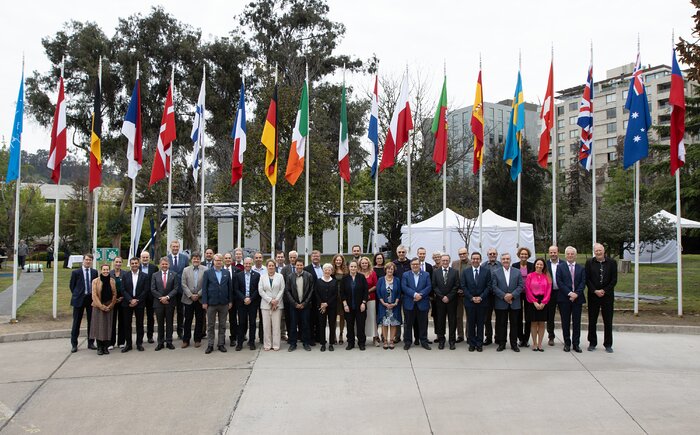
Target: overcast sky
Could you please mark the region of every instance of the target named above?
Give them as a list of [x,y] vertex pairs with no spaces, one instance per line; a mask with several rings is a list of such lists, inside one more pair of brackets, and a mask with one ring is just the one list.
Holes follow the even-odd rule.
[[[594,50],[594,81],[604,79],[606,70],[635,61],[638,33],[640,38],[642,63],[654,65],[671,63],[671,31],[687,39],[691,37],[693,7],[688,0],[643,0],[639,1],[593,0],[586,2],[562,1],[539,1],[357,0],[330,0],[330,17],[345,24],[346,34],[337,51],[365,59],[376,53],[380,61],[380,74],[399,75],[406,67],[427,77],[436,101],[441,86],[443,63],[447,65],[448,97],[452,109],[472,104],[481,53],[483,64],[484,100],[493,102],[512,97],[518,68],[518,52],[522,51],[522,75],[525,100],[536,103],[543,100],[552,44],[555,52],[555,91],[584,83],[590,56],[589,48],[592,41]],[[248,1],[174,0],[163,2],[144,0],[123,0],[116,2],[38,0],[19,2],[4,2],[0,41],[3,63],[0,73],[0,133],[9,143],[21,71],[22,52],[26,58],[26,71],[47,71],[49,66],[40,39],[55,34],[69,19],[98,22],[108,36],[113,35],[118,18],[137,13],[147,14],[152,6],[161,4],[178,19],[200,29],[205,39],[226,35],[237,28],[236,17]],[[26,117],[22,148],[31,151],[49,146],[49,131],[41,128],[31,119]],[[367,89],[373,79],[368,76],[354,75],[347,80],[360,89]]]

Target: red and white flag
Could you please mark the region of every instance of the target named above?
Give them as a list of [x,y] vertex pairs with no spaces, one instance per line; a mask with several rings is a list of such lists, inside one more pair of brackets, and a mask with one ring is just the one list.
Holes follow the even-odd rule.
[[674,175],[679,168],[684,166],[686,153],[684,141],[685,129],[685,119],[686,109],[684,91],[684,79],[676,58],[676,52],[674,48],[673,52],[672,65],[671,86],[669,98],[669,105],[671,106],[670,147],[670,166],[671,174]]
[[67,150],[66,135],[66,113],[63,76],[59,79],[58,97],[55,110],[52,128],[49,156],[47,167],[52,170],[51,179],[57,184],[60,179],[61,164],[66,155]]
[[380,172],[387,168],[392,167],[395,163],[395,159],[401,149],[409,141],[409,131],[413,129],[412,117],[410,106],[408,99],[408,78],[405,74],[401,87],[400,94],[395,107],[390,124],[388,133],[387,133],[380,166]]
[[175,117],[173,101],[173,82],[171,81],[168,91],[162,117],[156,152],[154,158],[150,180],[149,187],[164,178],[170,176],[172,152],[172,143],[176,138],[176,134]]
[[550,69],[546,93],[540,116],[541,122],[540,143],[538,157],[538,164],[543,168],[547,168],[549,151],[551,142],[551,130],[554,123],[554,117],[553,75],[553,60],[550,65]]

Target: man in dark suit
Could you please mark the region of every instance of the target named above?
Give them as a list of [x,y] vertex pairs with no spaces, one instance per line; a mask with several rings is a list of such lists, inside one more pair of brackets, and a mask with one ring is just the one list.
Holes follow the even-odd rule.
[[440,260],[440,265],[433,268],[432,280],[431,281],[435,299],[435,317],[434,315],[435,329],[439,349],[444,349],[445,345],[446,325],[446,319],[449,326],[448,338],[450,350],[454,350],[456,341],[456,329],[457,295],[460,285],[459,274],[454,268],[450,267],[450,256],[446,254],[442,254]]
[[226,324],[226,320],[228,312],[233,305],[234,282],[229,272],[223,268],[223,256],[217,253],[214,257],[214,267],[205,271],[204,280],[202,286],[202,298],[203,308],[207,311],[208,345],[205,353],[209,354],[213,351],[215,334],[215,326],[218,316],[218,350],[221,352],[228,352],[225,346]]
[[206,248],[204,256],[204,260],[202,261],[202,265],[203,265],[209,269],[213,268],[213,263],[214,251],[210,248]]
[[141,261],[140,266],[141,271],[147,275],[147,279],[145,283],[146,288],[148,289],[145,302],[146,324],[146,332],[148,343],[154,343],[153,339],[155,327],[154,325],[155,321],[155,312],[153,296],[150,290],[151,288],[151,277],[159,270],[156,266],[150,263],[150,255],[148,251],[142,251],[140,258]]
[[[488,305],[486,306],[485,317],[485,336],[484,345],[490,345],[495,339],[494,329],[492,324],[492,320],[495,303],[495,294],[491,291],[488,298]],[[495,247],[492,247],[487,250],[487,259],[482,263],[482,267],[488,268],[492,273],[497,269],[502,268],[502,264],[498,259],[498,252]]]
[[285,278],[285,280],[287,276],[295,274],[295,267],[296,261],[299,257],[297,250],[292,250],[288,252],[288,263],[283,267],[281,273]]
[[562,326],[562,331],[565,342],[564,351],[569,352],[573,346],[573,350],[578,353],[582,351],[580,347],[580,326],[582,310],[582,306],[585,302],[585,296],[583,291],[586,283],[586,277],[584,267],[576,263],[577,250],[573,247],[569,245],[565,250],[566,264],[561,264],[557,269],[556,281],[559,289],[558,300],[558,305],[560,313]]
[[311,301],[313,297],[313,278],[310,273],[304,270],[304,265],[303,260],[297,259],[295,263],[295,273],[285,276],[285,304],[286,312],[290,318],[289,341],[289,352],[294,351],[297,346],[297,340],[300,332],[304,349],[310,352],[310,327]]
[[598,315],[602,312],[604,328],[604,339],[603,344],[606,352],[612,353],[613,335],[612,326],[614,307],[614,291],[617,281],[617,264],[613,259],[605,255],[605,249],[602,244],[596,243],[593,248],[594,257],[588,260],[585,267],[585,275],[587,280],[588,294],[588,317],[589,321],[588,330],[589,351],[594,351],[597,345],[597,323]]
[[461,286],[464,291],[464,301],[468,322],[468,350],[482,352],[483,348],[484,330],[485,315],[489,300],[489,295],[492,283],[491,272],[488,268],[481,267],[482,256],[478,251],[471,254],[471,261],[472,267],[463,269],[461,277]]
[[253,262],[252,258],[248,257],[243,260],[244,270],[234,276],[236,283],[234,286],[234,295],[238,311],[239,324],[237,342],[235,350],[238,351],[242,350],[243,342],[246,333],[248,333],[248,343],[250,350],[255,350],[256,321],[261,299],[258,289],[260,277],[260,274],[252,270]]
[[[457,343],[464,341],[465,331],[465,325],[464,318],[465,314],[464,303],[464,289],[460,287],[457,297],[456,319],[457,339]],[[460,278],[463,270],[463,269],[471,267],[467,248],[463,247],[458,249],[458,258],[452,262],[452,266],[457,272]]]
[[[424,349],[431,350],[427,337],[428,311],[430,306],[429,297],[432,287],[429,273],[420,270],[420,260],[416,257],[410,261],[411,271],[404,273],[401,277],[401,285],[405,325],[412,325],[417,318],[419,333],[418,339]],[[404,327],[404,350],[410,349],[412,342],[412,328]]]
[[[239,323],[236,302],[235,298],[231,300],[232,305],[228,312],[229,334],[230,345],[232,348],[236,346],[236,342],[238,335]],[[223,269],[229,272],[229,275],[233,278],[239,271],[235,266],[233,262],[233,255],[229,252],[223,254]]]
[[520,352],[517,342],[518,338],[518,312],[521,308],[521,294],[523,294],[523,281],[522,276],[519,270],[511,267],[511,258],[509,253],[502,253],[501,260],[502,267],[493,269],[491,274],[492,284],[492,288],[495,298],[494,306],[496,313],[496,341],[498,345],[497,351],[502,352],[505,348],[506,340],[507,324],[510,323],[509,339],[512,351]]
[[547,314],[547,330],[549,339],[548,344],[550,346],[554,346],[555,334],[555,319],[558,296],[558,291],[559,289],[556,280],[557,269],[561,262],[559,258],[559,248],[555,245],[551,245],[548,250],[549,260],[547,260],[547,267],[552,278],[552,285],[550,299],[546,306]]
[[122,285],[122,292],[123,322],[125,330],[126,340],[125,346],[121,352],[126,353],[132,349],[132,319],[135,315],[136,321],[136,346],[138,351],[144,351],[143,345],[144,327],[144,312],[146,301],[146,294],[151,291],[146,284],[149,280],[147,275],[140,270],[139,258],[134,257],[129,260],[130,272],[124,274]]
[[158,328],[158,343],[155,350],[159,351],[166,347],[173,350],[175,346],[172,344],[173,328],[173,320],[175,309],[175,300],[179,292],[179,280],[176,273],[169,270],[169,262],[168,257],[162,257],[159,262],[160,267],[160,271],[155,273],[151,278],[151,293],[153,296],[153,302]]
[[177,336],[182,339],[184,320],[184,309],[181,301],[182,295],[182,271],[188,266],[189,262],[188,256],[180,252],[180,244],[178,240],[173,240],[170,245],[171,252],[168,256],[169,265],[169,270],[175,273],[177,277],[179,291],[176,299],[172,302],[175,306],[176,314]]
[[[427,250],[423,247],[419,247],[416,252],[418,258],[420,262],[420,270],[428,273],[432,279],[432,275],[433,267],[430,263],[426,262],[427,254]],[[419,337],[419,331],[418,324],[415,322],[413,326],[415,342],[414,344],[419,345],[418,335]],[[433,289],[429,296],[430,304],[431,308],[433,307],[434,295]],[[432,344],[432,341],[428,339],[428,344]]]
[[[311,318],[310,322],[311,326],[311,346],[315,346],[315,342],[321,342],[322,331],[320,331],[319,322],[319,309],[316,296],[313,296],[311,303]],[[323,271],[321,261],[321,253],[317,250],[313,250],[310,255],[311,263],[306,266],[304,270],[310,273],[313,279],[314,289],[315,291],[315,281],[323,276]]]
[[234,249],[234,261],[233,265],[237,270],[242,271],[244,270],[244,256],[243,249],[239,247]]
[[[71,331],[71,352],[77,352],[78,340],[84,311],[87,317],[87,321],[88,337],[90,329],[92,309],[91,305],[92,301],[92,281],[97,278],[98,274],[96,269],[92,268],[93,257],[92,254],[84,254],[82,267],[72,271],[69,286],[72,294],[71,299],[71,303],[73,314],[73,319]],[[88,339],[88,349],[95,349],[94,340]]]

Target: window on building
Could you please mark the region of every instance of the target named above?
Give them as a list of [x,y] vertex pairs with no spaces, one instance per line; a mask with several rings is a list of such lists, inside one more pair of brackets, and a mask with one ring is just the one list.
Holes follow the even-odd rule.
[[566,164],[566,161],[564,160],[559,160],[558,163],[558,167],[561,169],[565,168]]
[[565,146],[561,145],[557,147],[557,152],[559,156],[560,156],[564,155],[565,151]]
[[556,109],[556,115],[558,116],[562,116],[564,113],[564,107],[562,106],[557,106]]
[[611,137],[613,138],[608,138],[606,139],[607,145],[608,148],[612,148],[616,147],[617,143],[617,138],[615,137]]
[[570,103],[569,104],[569,111],[577,111],[578,109],[578,103],[576,102],[572,102]]
[[564,141],[565,137],[565,133],[562,132],[557,134],[557,141],[560,142]]
[[659,124],[666,125],[670,123],[671,114],[666,114],[664,115],[660,115],[658,120]]
[[570,146],[570,152],[574,154],[577,154],[579,149],[579,145],[576,141],[576,143],[571,143]]
[[502,133],[499,133],[498,136],[498,142],[499,144],[503,143],[504,139],[504,137]]
[[611,152],[609,153],[608,154],[608,161],[616,161],[617,159],[617,153],[615,152]]
[[626,101],[628,94],[629,90],[624,90],[622,94],[622,99]]
[[503,122],[504,116],[504,111],[499,109],[498,112],[498,120],[501,122]]
[[614,93],[610,94],[605,95],[605,100],[606,104],[608,103],[612,103],[616,101],[616,94]]
[[569,138],[577,138],[578,136],[578,131],[576,130],[570,130],[569,133]]
[[623,120],[623,130],[627,131],[625,130],[627,130],[628,120]]
[[610,108],[606,109],[606,119],[612,119],[616,118],[616,108]]
[[617,129],[617,125],[614,121],[613,123],[608,123],[606,126],[606,130],[608,134],[615,133],[616,133]]
[[659,99],[657,105],[658,108],[661,109],[666,107],[667,105],[668,107],[669,99],[667,98],[663,98],[665,99]]
[[657,85],[657,93],[667,92],[670,91],[671,83],[669,82],[665,83],[661,83]]
[[562,119],[558,119],[557,122],[557,128],[560,129],[564,128],[564,122],[566,122]]
[[569,119],[569,125],[576,125],[578,117],[578,115],[574,115],[576,116],[570,116]]

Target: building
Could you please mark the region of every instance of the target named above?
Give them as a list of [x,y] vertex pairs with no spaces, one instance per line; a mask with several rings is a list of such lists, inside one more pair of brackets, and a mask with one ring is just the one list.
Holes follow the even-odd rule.
[[[485,127],[484,136],[485,148],[494,144],[501,145],[505,143],[510,116],[512,100],[504,100],[497,103],[484,102],[484,117]],[[473,106],[453,110],[448,113],[448,134],[450,138],[450,145],[462,150],[471,150],[473,146],[473,137],[470,126]],[[536,149],[539,145],[539,105],[525,102],[525,138],[531,149]],[[465,158],[457,168],[460,176],[471,173],[473,162],[472,158]]]

